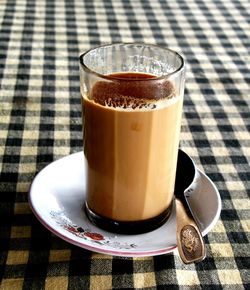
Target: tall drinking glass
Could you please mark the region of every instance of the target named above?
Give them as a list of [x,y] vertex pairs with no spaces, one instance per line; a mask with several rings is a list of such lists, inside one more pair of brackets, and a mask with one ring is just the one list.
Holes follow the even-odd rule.
[[133,234],[152,230],[163,224],[168,218],[171,212],[174,190],[182,111],[184,84],[184,60],[179,54],[169,49],[152,45],[137,43],[125,44],[121,43],[107,45],[91,49],[80,56],[80,84],[83,118],[83,146],[87,173],[85,210],[90,220],[99,227],[118,233]]

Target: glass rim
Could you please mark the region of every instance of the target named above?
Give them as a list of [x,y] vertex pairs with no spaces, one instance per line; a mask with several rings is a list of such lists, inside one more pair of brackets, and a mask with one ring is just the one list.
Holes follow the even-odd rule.
[[[173,75],[174,75],[184,69],[185,63],[184,57],[179,53],[173,50],[163,46],[152,44],[145,43],[141,42],[124,42],[126,43],[120,42],[116,43],[113,43],[96,46],[91,48],[87,50],[79,56],[80,64],[84,71],[91,73],[101,78],[107,79],[110,80],[129,81],[127,80],[136,81],[151,81],[160,80],[168,78]],[[180,61],[180,65],[172,72],[151,78],[141,78],[143,79],[127,78],[117,77],[109,75],[102,74],[95,71],[88,67],[84,62],[84,57],[91,51],[99,48],[115,46],[116,45],[138,45],[161,49],[170,52],[176,56]]]

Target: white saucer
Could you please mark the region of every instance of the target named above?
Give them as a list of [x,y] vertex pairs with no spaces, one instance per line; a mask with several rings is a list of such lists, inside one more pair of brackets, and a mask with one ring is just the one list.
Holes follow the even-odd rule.
[[[82,208],[85,196],[84,189],[85,175],[83,151],[68,156],[52,163],[43,169],[35,178],[31,186],[29,194],[29,201],[31,208],[35,215],[42,224],[53,233],[68,242],[89,250],[101,253],[113,255],[131,257],[160,255],[171,252],[176,248],[176,239],[175,212],[173,211],[168,221],[162,226],[156,230],[145,234],[133,235],[121,235],[108,232],[101,229],[93,225],[87,218]],[[193,186],[188,200],[203,235],[206,235],[216,223],[219,217],[221,209],[221,201],[219,193],[212,181],[205,174],[198,170],[199,176]]]

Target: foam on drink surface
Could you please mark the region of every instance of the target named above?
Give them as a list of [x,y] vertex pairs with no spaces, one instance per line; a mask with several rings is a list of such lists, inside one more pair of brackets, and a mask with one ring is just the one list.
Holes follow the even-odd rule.
[[170,105],[176,102],[178,98],[173,85],[169,80],[163,79],[159,79],[152,75],[139,73],[121,73],[109,75],[113,79],[105,81],[97,81],[90,92],[89,99],[94,101],[95,103],[108,108],[114,108],[120,110],[132,111],[135,110],[149,110],[162,108]]

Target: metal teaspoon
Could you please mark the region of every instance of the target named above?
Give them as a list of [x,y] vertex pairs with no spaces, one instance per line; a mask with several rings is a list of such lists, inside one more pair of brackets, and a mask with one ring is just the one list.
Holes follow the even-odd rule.
[[177,232],[176,230],[177,238],[177,244],[180,257],[185,264],[202,261],[206,255],[206,251],[204,241],[187,202],[185,195],[191,187],[195,179],[196,173],[196,168],[193,161],[186,153],[179,149],[178,158],[177,169],[175,187],[175,196],[176,214]]

